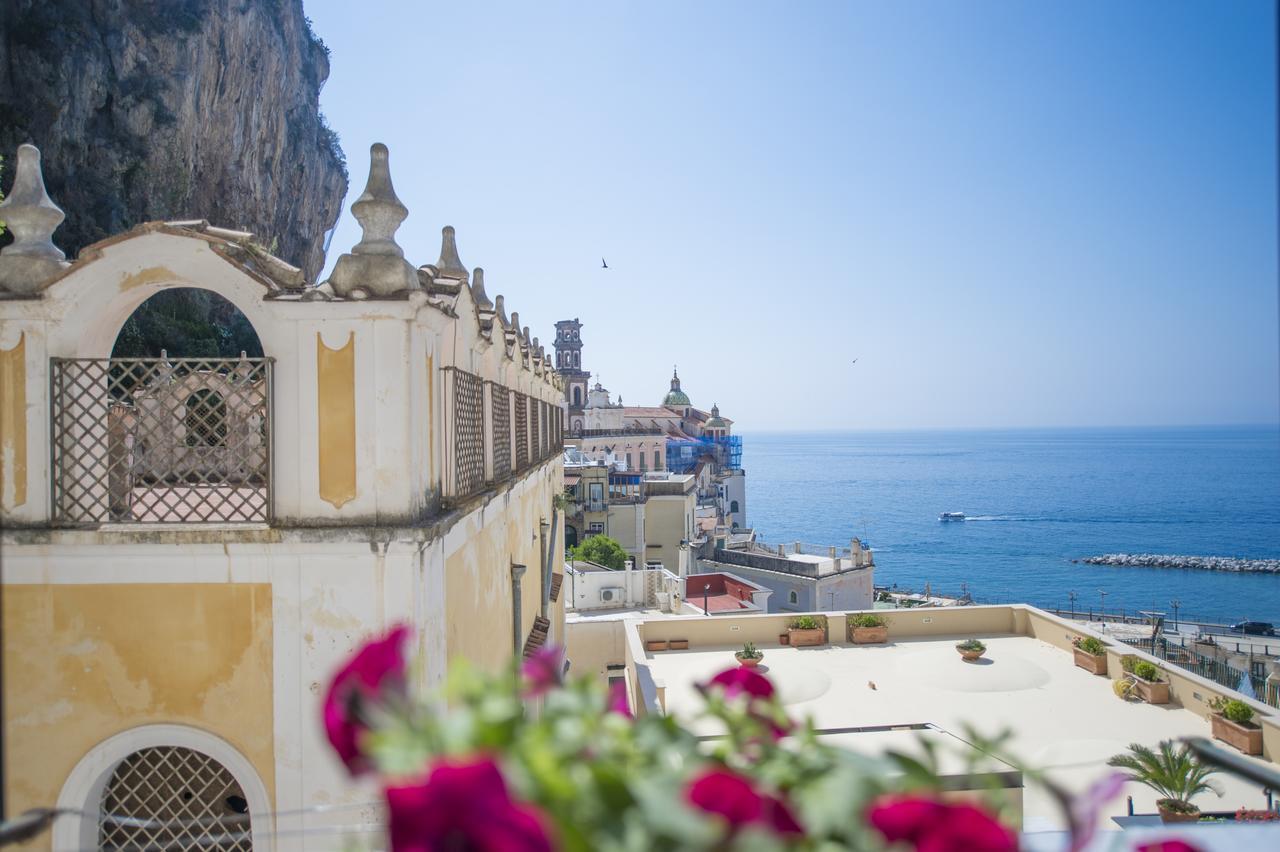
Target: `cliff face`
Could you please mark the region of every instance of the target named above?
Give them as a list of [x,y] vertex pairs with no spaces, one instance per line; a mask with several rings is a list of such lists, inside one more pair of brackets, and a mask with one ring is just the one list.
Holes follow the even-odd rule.
[[4,185],[12,181],[12,156],[19,144],[29,141],[41,149],[47,190],[68,216],[54,239],[72,258],[83,246],[146,220],[191,218],[252,231],[279,256],[303,268],[312,281],[322,268],[324,236],[336,221],[347,187],[346,167],[337,140],[320,115],[317,95],[329,72],[327,49],[311,32],[299,0],[5,0],[0,3],[0,153],[6,154]]

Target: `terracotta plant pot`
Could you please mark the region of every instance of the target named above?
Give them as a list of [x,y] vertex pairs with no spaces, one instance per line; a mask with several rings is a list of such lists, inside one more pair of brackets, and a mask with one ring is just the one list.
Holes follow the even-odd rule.
[[686,639],[673,639],[669,640],[669,650],[685,650],[689,648],[689,641]]
[[742,667],[747,668],[756,668],[762,662],[763,656],[760,656],[752,658],[743,657],[740,653],[736,653],[735,658]]
[[1077,647],[1074,650],[1074,657],[1075,665],[1090,672],[1095,675],[1106,675],[1108,671],[1106,654],[1093,655]]
[[965,662],[973,662],[982,657],[985,653],[985,649],[979,650],[968,650],[961,648],[959,644],[957,644],[956,648]]
[[1247,755],[1262,755],[1262,729],[1255,724],[1243,725],[1228,719],[1220,714],[1213,714],[1211,718],[1212,737],[1228,744]]
[[779,643],[782,645],[789,645],[789,634],[785,632],[779,635]]
[[1167,681],[1148,681],[1134,675],[1133,679],[1136,691],[1140,698],[1147,703],[1155,705],[1167,704],[1170,700],[1169,685]]
[[645,645],[646,651],[667,651],[669,646],[667,640],[646,640]]
[[886,642],[888,635],[888,626],[879,626],[877,627],[855,627],[851,628],[852,640],[855,644],[877,644]]
[[[1159,799],[1156,803],[1162,822],[1167,823],[1182,823],[1197,822],[1200,817],[1200,810],[1194,806],[1189,806],[1193,809],[1189,812],[1170,809],[1167,804],[1175,800]],[[1188,803],[1179,802],[1180,806]]]
[[789,644],[794,647],[807,646],[819,646],[825,644],[826,640],[826,631],[822,628],[815,628],[811,629],[788,629]]

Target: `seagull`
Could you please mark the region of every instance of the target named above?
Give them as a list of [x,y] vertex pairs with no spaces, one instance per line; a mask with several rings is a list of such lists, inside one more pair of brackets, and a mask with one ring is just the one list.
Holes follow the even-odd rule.
[[856,357],[851,363],[851,365],[854,364],[856,364],[858,360]]
[[609,268],[604,258],[602,256],[602,268],[606,268],[605,269]]

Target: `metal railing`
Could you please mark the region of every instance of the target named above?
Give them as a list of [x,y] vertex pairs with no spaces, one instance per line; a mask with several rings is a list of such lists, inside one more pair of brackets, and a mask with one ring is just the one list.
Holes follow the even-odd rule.
[[161,523],[264,522],[271,520],[272,360],[261,358],[219,359],[50,359],[51,477],[52,522],[58,526],[84,526],[115,522]]
[[1130,647],[1137,648],[1232,690],[1239,690],[1247,677],[1254,693],[1259,699],[1270,706],[1280,708],[1280,683],[1267,680],[1264,669],[1247,672],[1219,659],[1203,655],[1194,650],[1175,643],[1171,643],[1161,637],[1152,638],[1139,638],[1111,637]]

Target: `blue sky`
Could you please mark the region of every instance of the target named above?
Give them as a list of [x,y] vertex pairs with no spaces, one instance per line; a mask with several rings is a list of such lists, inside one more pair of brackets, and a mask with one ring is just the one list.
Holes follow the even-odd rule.
[[[332,73],[320,101],[349,158],[352,201],[363,188],[371,142],[389,144],[395,188],[411,212],[398,237],[414,265],[436,260],[441,225],[454,224],[464,264],[485,267],[489,294],[501,293],[549,349],[555,319],[583,320],[584,364],[629,404],[657,404],[675,363],[696,406],[717,402],[741,429],[1068,426],[1277,422],[1278,408],[1275,30],[1270,2],[696,3],[442,3],[305,1],[316,31],[332,48]],[[330,248],[330,264],[359,237],[346,208]]]

